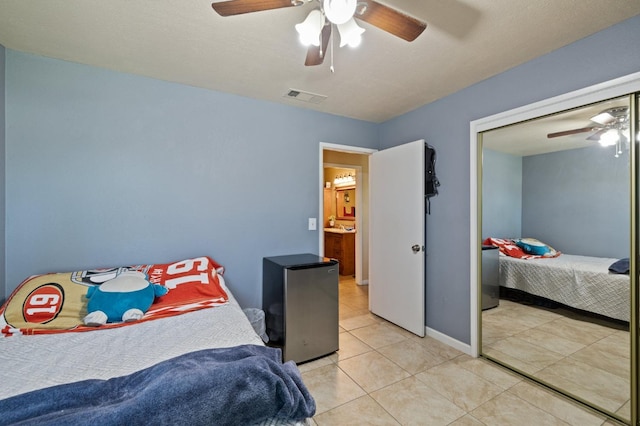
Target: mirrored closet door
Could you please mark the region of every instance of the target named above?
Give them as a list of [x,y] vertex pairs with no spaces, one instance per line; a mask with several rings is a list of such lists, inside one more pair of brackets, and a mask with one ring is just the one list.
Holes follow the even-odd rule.
[[632,388],[638,380],[632,380],[632,343],[629,329],[632,297],[630,271],[634,254],[632,232],[636,212],[633,180],[635,147],[635,96],[625,96],[481,133],[479,137],[482,159],[479,177],[482,181],[481,202],[482,267],[481,347],[481,354],[616,419],[629,423],[632,418]]

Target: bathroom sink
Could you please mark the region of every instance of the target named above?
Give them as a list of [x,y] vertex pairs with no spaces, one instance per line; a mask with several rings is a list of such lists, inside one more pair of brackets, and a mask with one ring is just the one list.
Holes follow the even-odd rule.
[[346,233],[356,233],[356,230],[353,228],[348,228],[344,229],[338,228],[324,228],[325,233],[326,232],[339,233],[343,234]]

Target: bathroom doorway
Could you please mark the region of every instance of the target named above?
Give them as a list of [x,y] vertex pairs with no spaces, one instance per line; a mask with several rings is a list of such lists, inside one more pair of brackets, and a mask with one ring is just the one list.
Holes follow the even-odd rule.
[[[327,256],[334,248],[325,247],[326,238],[325,233],[332,232],[328,239],[334,244],[340,243],[348,245],[350,239],[353,239],[354,250],[353,257],[353,274],[348,269],[344,279],[352,278],[357,285],[368,285],[369,268],[368,211],[369,185],[368,171],[369,155],[376,150],[334,144],[320,143],[319,186],[319,217],[318,221],[319,237],[319,254]],[[329,222],[330,216],[334,216],[333,227]]]

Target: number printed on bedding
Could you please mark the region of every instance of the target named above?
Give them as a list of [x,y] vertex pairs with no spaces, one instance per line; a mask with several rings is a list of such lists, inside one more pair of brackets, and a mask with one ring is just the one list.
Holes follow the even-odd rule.
[[48,283],[37,288],[27,297],[23,307],[23,317],[27,322],[44,324],[56,318],[62,307],[64,296],[63,290],[60,285],[53,283]]
[[165,286],[170,289],[175,289],[178,285],[193,282],[197,282],[201,284],[209,284],[209,260],[205,256],[193,259],[189,259],[169,265],[166,271],[167,277],[171,276],[175,278],[165,279]]

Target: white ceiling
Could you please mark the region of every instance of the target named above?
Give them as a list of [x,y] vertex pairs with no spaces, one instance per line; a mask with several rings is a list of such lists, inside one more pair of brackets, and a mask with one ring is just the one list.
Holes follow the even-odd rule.
[[[0,5],[0,44],[10,49],[246,96],[374,122],[383,122],[603,29],[640,13],[640,0],[382,0],[379,1],[427,22],[428,28],[412,43],[407,42],[360,21],[365,30],[360,48],[336,48],[334,55],[335,74],[329,71],[329,58],[320,66],[304,67],[306,48],[299,44],[294,25],[304,20],[314,4],[222,18],[211,9],[210,0],[1,0]],[[328,96],[321,104],[310,104],[282,96],[291,88]]]

